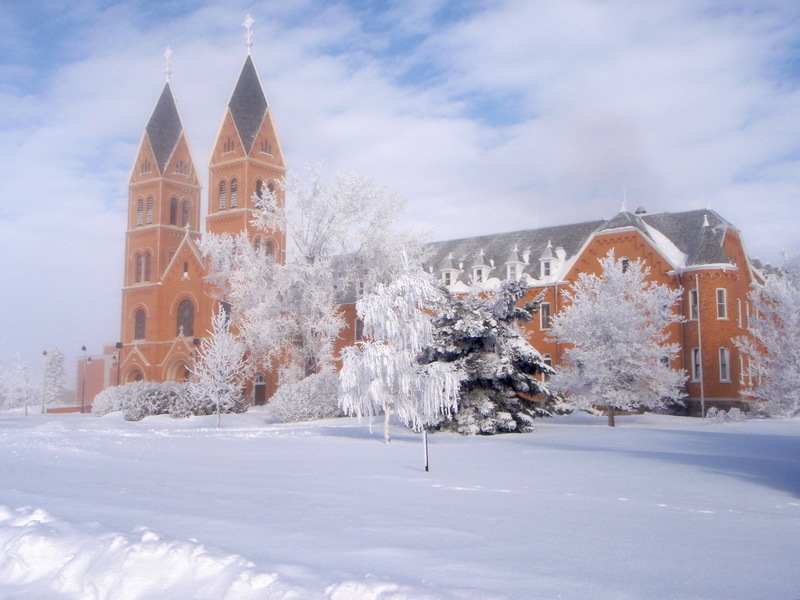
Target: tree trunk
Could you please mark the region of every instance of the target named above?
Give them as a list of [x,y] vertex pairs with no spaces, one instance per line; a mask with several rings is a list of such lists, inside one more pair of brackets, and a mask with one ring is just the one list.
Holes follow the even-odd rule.
[[608,426],[613,427],[615,427],[614,411],[614,407],[611,405],[607,405],[608,419]]
[[390,420],[391,408],[386,407],[385,411],[384,430],[384,435],[385,443],[390,443],[391,439],[390,430],[389,425],[390,427]]

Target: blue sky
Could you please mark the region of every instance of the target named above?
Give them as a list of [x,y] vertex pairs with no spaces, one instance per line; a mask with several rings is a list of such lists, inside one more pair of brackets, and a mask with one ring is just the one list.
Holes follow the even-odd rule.
[[92,353],[117,340],[128,176],[142,132],[164,83],[164,49],[171,46],[173,87],[195,160],[203,176],[216,131],[245,54],[242,23],[249,12],[255,20],[253,53],[291,168],[323,161],[329,172],[358,170],[398,193],[408,204],[403,226],[430,229],[440,239],[613,217],[627,195],[627,207],[659,212],[711,207],[742,230],[751,256],[778,263],[782,250],[800,250],[800,2],[784,1],[496,0],[446,0],[369,2],[365,0],[205,1],[0,0],[0,242],[3,288],[0,307],[0,360],[19,350],[37,373],[43,348],[60,347],[71,358],[84,343]]

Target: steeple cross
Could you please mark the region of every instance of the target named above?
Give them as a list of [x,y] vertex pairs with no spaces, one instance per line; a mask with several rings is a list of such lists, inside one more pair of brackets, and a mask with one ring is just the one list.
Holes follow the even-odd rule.
[[245,39],[246,46],[248,50],[248,54],[250,53],[253,45],[252,39],[253,33],[251,28],[255,21],[252,17],[248,14],[245,21],[244,20],[243,26],[246,28]]

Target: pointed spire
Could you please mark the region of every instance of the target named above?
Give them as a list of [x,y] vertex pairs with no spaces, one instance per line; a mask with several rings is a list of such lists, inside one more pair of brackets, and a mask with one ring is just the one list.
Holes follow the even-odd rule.
[[708,215],[704,215],[704,221],[702,226],[703,228],[707,228],[711,226],[710,225],[708,219]]
[[249,153],[268,108],[268,103],[259,79],[251,56],[248,54],[228,105],[230,111],[246,153]]
[[623,186],[623,201],[620,210],[620,212],[627,212],[627,206],[626,208],[627,199],[626,190],[626,186]]
[[183,128],[169,81],[164,87],[161,95],[146,127],[146,132],[152,148],[160,174],[164,174],[168,162],[180,138]]

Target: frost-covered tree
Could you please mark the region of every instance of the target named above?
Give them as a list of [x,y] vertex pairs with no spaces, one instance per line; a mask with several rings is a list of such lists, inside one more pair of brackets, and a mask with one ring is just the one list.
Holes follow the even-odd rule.
[[551,381],[551,388],[565,394],[565,402],[573,408],[584,409],[600,406],[607,408],[610,427],[614,425],[614,410],[631,410],[637,407],[659,408],[686,395],[681,391],[686,375],[681,371],[670,368],[670,361],[677,357],[678,345],[668,343],[667,327],[683,319],[674,309],[682,293],[681,289],[673,290],[664,285],[645,281],[650,271],[641,261],[630,262],[616,259],[612,250],[600,262],[602,271],[599,275],[582,273],[571,287],[562,293],[567,306],[553,318],[551,337],[566,346],[564,362]]
[[64,365],[64,353],[60,350],[56,348],[47,352],[45,366],[41,412],[45,413],[46,409],[46,405],[56,403],[62,398],[66,385],[66,377]]
[[389,421],[391,413],[396,413],[403,423],[418,431],[428,424],[438,422],[457,408],[459,381],[454,364],[435,362],[423,364],[418,361],[421,352],[432,340],[431,312],[440,309],[444,294],[437,282],[418,267],[412,267],[405,256],[405,271],[388,284],[377,284],[375,288],[356,303],[357,312],[364,325],[364,335],[369,341],[344,349],[340,381],[341,392],[340,405],[346,414],[371,417],[382,412],[385,416],[384,436],[386,443],[390,442]]
[[292,382],[333,365],[336,340],[345,323],[339,307],[342,295],[359,288],[369,289],[375,282],[386,280],[400,270],[399,249],[408,236],[397,235],[391,231],[401,207],[397,199],[365,177],[357,174],[339,175],[332,185],[326,181],[320,168],[307,167],[301,175],[289,174],[281,184],[289,200],[285,210],[278,204],[274,193],[264,188],[262,198],[253,197],[262,209],[256,221],[257,227],[266,234],[278,231],[287,233],[287,254],[285,263],[267,255],[264,247],[254,247],[246,236],[207,236],[202,243],[203,252],[210,257],[211,280],[221,291],[221,296],[232,305],[234,322],[246,344],[250,356],[268,368],[278,361],[282,366],[280,384]]
[[516,323],[530,321],[532,312],[538,311],[539,299],[522,307],[516,305],[527,293],[527,286],[519,281],[506,281],[498,292],[487,296],[471,295],[464,298],[450,297],[433,319],[434,334],[432,343],[423,353],[421,360],[426,363],[437,361],[452,364],[460,375],[461,382],[458,408],[452,419],[443,420],[438,427],[445,429],[453,429],[463,434],[494,434],[500,432],[525,432],[531,430],[533,418],[549,415],[532,400],[534,396],[550,396],[547,386],[536,377],[554,372],[545,364],[540,354],[519,333]]
[[20,353],[14,353],[13,358],[14,362],[11,370],[7,372],[4,381],[4,387],[5,407],[9,409],[24,407],[26,416],[28,413],[28,405],[35,403],[37,392],[31,384],[27,372],[27,367]]
[[294,422],[333,418],[343,416],[338,404],[339,390],[339,377],[333,368],[327,368],[320,372],[310,375],[299,381],[281,386],[271,398],[269,404],[269,414],[278,420],[284,422]]
[[735,340],[736,345],[745,357],[748,365],[748,380],[753,384],[743,391],[744,395],[763,401],[766,412],[774,416],[796,416],[800,414],[800,255],[785,256],[785,264],[779,271],[768,276],[764,285],[751,291],[750,296],[754,314],[749,317],[749,336],[743,336]]
[[209,336],[203,339],[198,350],[198,356],[192,369],[192,377],[190,381],[190,396],[196,404],[209,403],[217,414],[217,425],[219,429],[222,412],[240,411],[243,404],[242,392],[248,368],[245,358],[245,349],[243,344],[231,331],[230,317],[221,303],[217,312],[212,319],[212,329]]

